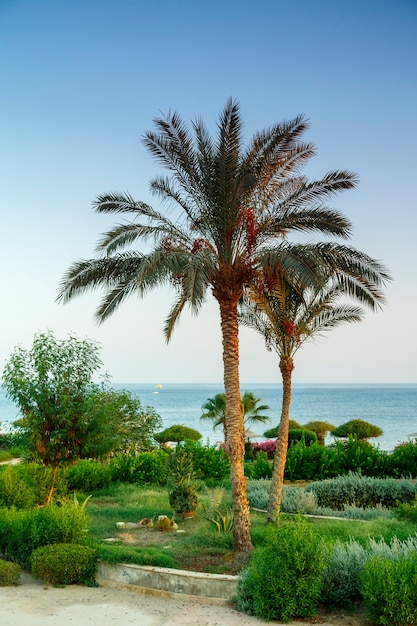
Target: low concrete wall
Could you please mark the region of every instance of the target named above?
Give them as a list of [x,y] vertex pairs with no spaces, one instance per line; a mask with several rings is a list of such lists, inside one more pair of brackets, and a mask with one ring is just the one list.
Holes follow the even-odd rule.
[[181,595],[181,597],[186,596],[190,599],[194,598],[212,600],[212,602],[225,603],[236,593],[237,581],[237,576],[204,573],[149,566],[140,566],[132,564],[111,564],[104,562],[99,562],[96,577],[98,584],[102,585],[127,587],[148,593],[170,596]]

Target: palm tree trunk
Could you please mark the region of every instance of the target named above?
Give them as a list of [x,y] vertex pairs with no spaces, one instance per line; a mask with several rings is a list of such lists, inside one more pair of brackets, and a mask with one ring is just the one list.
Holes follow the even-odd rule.
[[292,357],[287,356],[280,359],[280,367],[283,385],[282,407],[281,416],[276,443],[276,448],[274,456],[274,463],[267,512],[267,522],[276,522],[280,512],[285,466],[287,456],[289,423],[290,413],[291,391],[292,372],[294,368],[294,365]]
[[233,514],[234,518],[233,533],[235,562],[245,563],[252,548],[250,533],[250,518],[249,505],[246,495],[246,482],[244,474],[244,429],[241,408],[239,373],[239,350],[237,304],[237,300],[219,300],[222,335],[224,375],[224,385],[226,401],[225,431],[226,437],[225,443],[226,453],[230,462],[230,470]]

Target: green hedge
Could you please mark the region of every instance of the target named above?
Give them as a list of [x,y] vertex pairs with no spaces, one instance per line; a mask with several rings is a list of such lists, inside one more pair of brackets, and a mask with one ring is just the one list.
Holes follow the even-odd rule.
[[73,504],[60,506],[52,505],[46,508],[22,510],[10,509],[0,509],[0,557],[17,562],[26,569],[30,569],[30,557],[33,551],[39,547],[55,543],[85,543],[88,520],[84,509]]

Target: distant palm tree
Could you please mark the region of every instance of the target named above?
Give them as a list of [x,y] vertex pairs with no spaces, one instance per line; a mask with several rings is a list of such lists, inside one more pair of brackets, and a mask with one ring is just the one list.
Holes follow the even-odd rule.
[[357,263],[354,258],[347,264],[348,272],[340,271],[330,276],[322,286],[292,285],[279,271],[272,282],[271,273],[267,277],[267,281],[259,281],[257,287],[250,289],[241,302],[239,318],[241,324],[254,329],[264,337],[268,349],[276,351],[278,355],[283,388],[281,414],[276,445],[268,506],[267,521],[276,521],[280,511],[285,465],[287,456],[292,384],[292,372],[294,368],[294,355],[304,342],[343,323],[360,321],[364,313],[364,309],[342,301],[349,294],[371,308],[377,308],[384,299],[379,287],[389,276],[378,262],[351,248],[345,248],[346,261],[349,254],[357,257]]
[[[243,422],[244,426],[253,423],[264,423],[270,420],[270,417],[261,413],[270,410],[269,405],[259,405],[261,398],[257,397],[250,391],[245,391],[241,398],[241,409]],[[213,421],[213,430],[222,425],[224,434],[225,442],[227,439],[226,428],[226,398],[224,393],[219,393],[211,398],[208,398],[201,408],[204,412],[199,419],[209,419]]]
[[[251,549],[249,508],[243,470],[244,442],[239,380],[238,303],[246,286],[251,284],[265,263],[279,263],[288,273],[296,268],[312,278],[311,266],[303,261],[302,248],[297,247],[294,254],[286,238],[291,231],[323,233],[329,235],[349,237],[351,223],[337,211],[326,206],[326,200],[337,192],[355,187],[356,178],[351,172],[332,171],[321,179],[310,182],[300,174],[301,167],[314,155],[314,146],[300,140],[308,125],[301,115],[255,134],[249,142],[243,140],[241,117],[238,104],[230,99],[219,117],[216,137],[211,137],[202,121],[194,121],[191,132],[176,113],[155,119],[156,132],[146,132],[144,142],[151,154],[169,173],[169,177],[158,177],[151,181],[151,191],[173,206],[171,217],[142,202],[134,200],[129,194],[111,193],[99,196],[94,204],[96,212],[118,214],[128,219],[104,234],[98,245],[99,258],[77,261],[67,271],[61,284],[58,300],[65,302],[91,289],[104,288],[106,292],[96,314],[100,323],[106,320],[126,298],[136,293],[142,295],[161,284],[171,284],[177,292],[176,300],[166,321],[165,332],[168,341],[186,303],[198,312],[209,290],[219,305],[222,336],[227,433],[226,447],[230,463],[234,524],[233,533],[235,561],[244,561]],[[137,243],[151,243],[141,251],[130,248]]]

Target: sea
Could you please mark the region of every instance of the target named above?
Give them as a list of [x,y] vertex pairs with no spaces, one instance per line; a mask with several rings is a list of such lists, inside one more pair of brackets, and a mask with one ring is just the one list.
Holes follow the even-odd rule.
[[[400,443],[417,438],[417,384],[313,384],[293,383],[290,417],[302,425],[312,420],[327,421],[337,426],[352,419],[361,419],[376,425],[382,429],[383,435],[370,441],[383,450],[391,451]],[[224,392],[221,384],[203,384],[199,383],[187,384],[162,383],[150,384],[139,383],[119,384],[114,383],[110,386],[116,389],[125,389],[138,396],[143,407],[152,406],[163,419],[163,428],[176,424],[182,424],[198,430],[202,435],[201,442],[214,445],[223,440],[221,428],[213,431],[211,420],[201,420],[203,404],[217,393]],[[271,408],[266,412],[270,417],[270,422],[263,424],[251,424],[250,428],[257,436],[252,439],[262,441],[262,433],[278,424],[281,406],[282,392],[278,384],[241,383],[241,391],[251,391]],[[19,418],[18,408],[6,396],[4,390],[0,388],[0,426],[4,433],[13,429],[12,422]],[[327,443],[333,441],[330,435]]]

